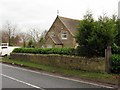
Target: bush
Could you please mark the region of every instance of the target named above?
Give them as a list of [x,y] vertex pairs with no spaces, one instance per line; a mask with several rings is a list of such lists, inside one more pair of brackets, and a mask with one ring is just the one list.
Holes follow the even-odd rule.
[[114,43],[112,47],[112,53],[115,54],[120,54],[120,47],[118,46]]
[[74,49],[72,48],[17,48],[13,50],[13,53],[26,53],[39,54],[54,54],[67,55],[73,55],[74,53]]
[[112,57],[112,73],[120,73],[120,54],[113,54]]

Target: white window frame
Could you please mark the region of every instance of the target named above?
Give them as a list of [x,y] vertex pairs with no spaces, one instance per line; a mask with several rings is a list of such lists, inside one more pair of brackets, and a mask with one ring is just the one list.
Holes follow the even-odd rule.
[[63,31],[65,32],[61,32],[61,38],[64,40],[66,40],[68,36],[67,33],[68,32]]

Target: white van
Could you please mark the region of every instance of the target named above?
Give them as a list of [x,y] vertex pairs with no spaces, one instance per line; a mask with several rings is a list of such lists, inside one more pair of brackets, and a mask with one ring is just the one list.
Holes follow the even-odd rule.
[[8,46],[8,43],[1,43],[0,46],[0,56],[5,56],[10,55],[10,54],[15,48],[19,48],[21,47],[12,46]]

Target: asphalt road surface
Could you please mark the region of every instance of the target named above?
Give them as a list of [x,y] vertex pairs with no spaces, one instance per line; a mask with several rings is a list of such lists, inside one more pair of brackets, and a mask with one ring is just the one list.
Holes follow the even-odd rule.
[[92,88],[91,90],[94,88],[112,88],[107,86],[101,85],[100,85],[93,83],[86,82],[77,80],[64,77],[56,76],[57,75],[52,75],[44,73],[31,70],[21,68],[9,65],[4,64],[0,64],[1,67],[2,65],[2,74],[1,72],[2,80],[2,88],[27,88],[31,89],[29,88],[34,88],[42,90],[47,90],[47,88],[74,88],[78,89],[83,88]]

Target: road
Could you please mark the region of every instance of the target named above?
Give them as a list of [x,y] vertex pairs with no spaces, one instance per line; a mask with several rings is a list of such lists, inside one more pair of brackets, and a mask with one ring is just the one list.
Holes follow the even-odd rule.
[[18,67],[13,66],[4,64],[0,64],[2,67],[2,74],[1,72],[2,80],[2,88],[34,88],[42,90],[47,90],[47,88],[74,88],[78,89],[83,88],[112,88],[107,86],[101,85],[100,85],[93,83],[86,82],[77,80],[64,77],[62,77],[58,76],[45,73],[35,71],[31,70],[25,69]]

